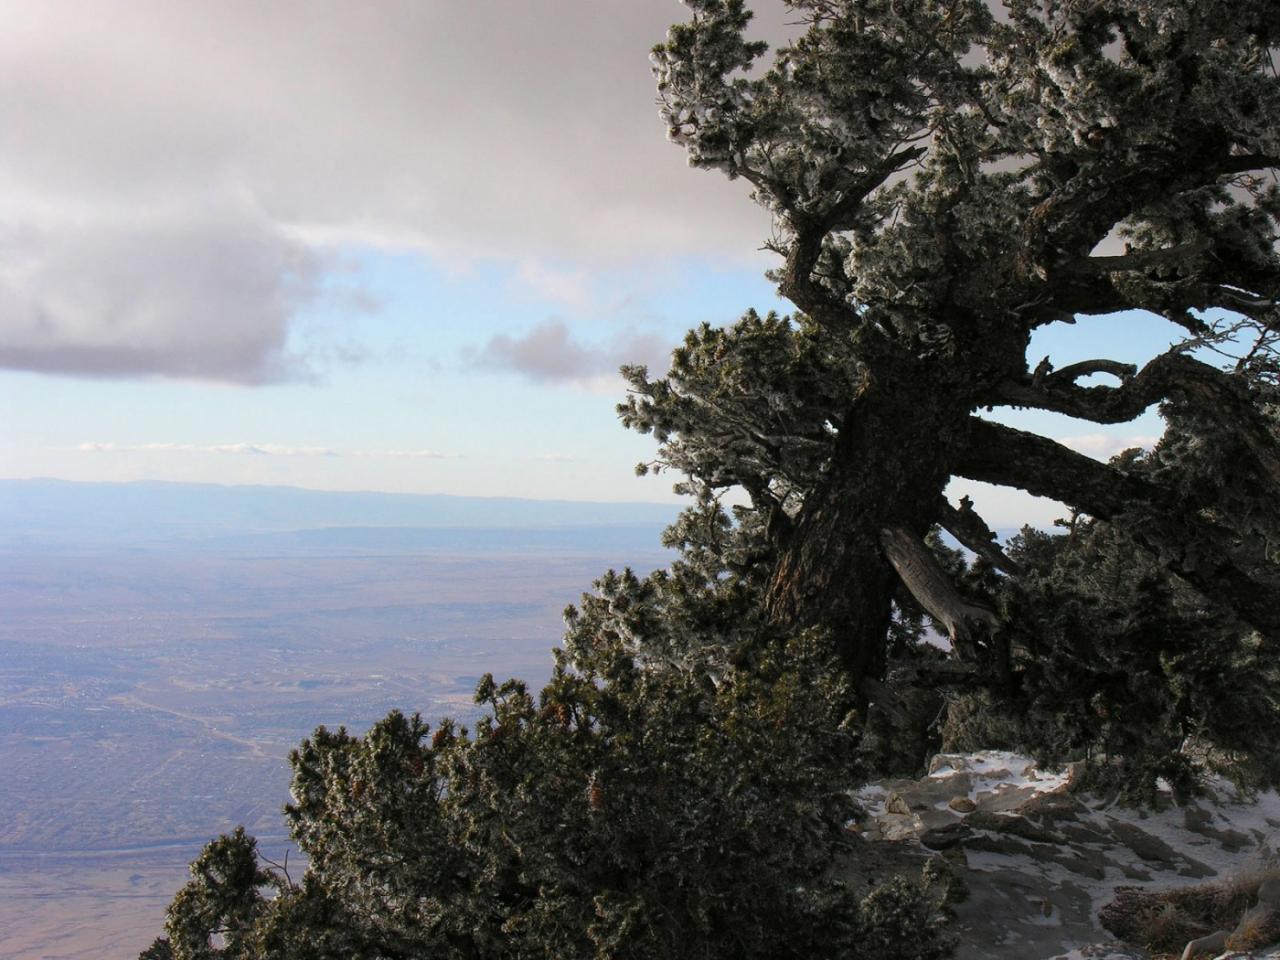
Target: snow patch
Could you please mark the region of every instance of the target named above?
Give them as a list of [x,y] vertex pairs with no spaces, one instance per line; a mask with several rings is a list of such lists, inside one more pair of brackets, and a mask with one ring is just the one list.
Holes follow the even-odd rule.
[[[868,842],[919,855],[945,855],[962,865],[971,896],[957,911],[958,960],[1040,960],[1137,960],[1142,953],[1112,942],[1097,920],[1098,910],[1114,898],[1117,886],[1135,885],[1157,890],[1236,878],[1276,865],[1280,834],[1280,795],[1271,791],[1247,798],[1221,778],[1209,778],[1205,797],[1183,807],[1176,806],[1165,783],[1153,809],[1127,809],[1106,798],[1072,790],[1079,765],[1057,770],[1039,768],[1031,758],[1003,750],[935,756],[927,775],[917,780],[889,780],[867,785],[853,794],[864,812],[856,827]],[[1280,960],[1280,947],[1247,954],[1224,954],[1223,959]]]

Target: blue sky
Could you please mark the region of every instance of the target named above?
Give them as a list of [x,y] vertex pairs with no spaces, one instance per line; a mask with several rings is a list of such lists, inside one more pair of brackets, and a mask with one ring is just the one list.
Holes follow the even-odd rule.
[[[636,479],[632,467],[653,454],[652,440],[622,431],[613,412],[623,388],[614,371],[625,360],[659,365],[690,325],[731,322],[747,308],[783,307],[762,275],[769,225],[738,185],[684,166],[682,152],[664,142],[648,73],[647,50],[683,11],[673,0],[564,0],[458,8],[438,2],[172,4],[142,0],[77,7],[12,2],[0,46],[0,306],[0,476],[122,481],[144,479],[601,500],[670,499],[671,477]],[[1032,347],[1060,364],[1099,355],[1141,362],[1169,342],[1166,323],[1130,314],[1050,329]],[[1046,415],[1008,416],[1098,457],[1160,433],[1156,416],[1107,430]],[[989,490],[976,496],[995,525],[1049,521],[1061,509]],[[761,35],[781,35],[783,13],[762,9]]]
[[[152,377],[103,378],[14,371],[0,373],[4,408],[23,414],[5,419],[0,435],[8,476],[49,475],[72,479],[162,479],[244,483],[285,483],[320,488],[600,499],[668,499],[670,479],[635,479],[630,468],[653,453],[652,441],[621,429],[613,408],[625,391],[615,367],[633,359],[658,365],[690,325],[730,320],[748,304],[776,304],[772,289],[755,268],[689,258],[585,275],[563,269],[558,296],[534,287],[520,263],[487,262],[460,269],[442,268],[421,254],[358,251],[340,282],[341,293],[300,314],[291,330],[291,349],[308,359],[309,372],[284,382],[254,385]],[[518,345],[553,330],[543,353],[494,350],[494,341]],[[358,286],[362,303],[353,306],[352,288]]]

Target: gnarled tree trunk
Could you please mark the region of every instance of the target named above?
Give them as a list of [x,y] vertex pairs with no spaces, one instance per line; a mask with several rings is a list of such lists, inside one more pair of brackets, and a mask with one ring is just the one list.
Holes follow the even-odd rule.
[[827,477],[806,498],[801,510],[780,541],[766,602],[772,620],[785,626],[819,626],[831,631],[842,659],[856,681],[881,679],[885,666],[885,643],[899,577],[883,547],[882,532],[894,528],[921,539],[934,521],[942,493],[950,477],[951,444],[961,424],[953,405],[938,403],[934,372],[922,366],[873,379],[844,416]]

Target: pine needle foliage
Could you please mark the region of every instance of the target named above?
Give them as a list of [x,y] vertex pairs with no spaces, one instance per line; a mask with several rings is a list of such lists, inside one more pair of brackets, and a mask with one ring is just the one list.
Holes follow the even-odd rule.
[[847,682],[827,643],[811,633],[762,645],[749,666],[693,667],[649,658],[628,637],[664,604],[665,576],[642,580],[624,572],[609,578],[571,614],[566,650],[558,653],[554,677],[536,698],[519,681],[482,680],[475,696],[486,712],[472,732],[447,721],[432,730],[420,717],[393,712],[362,737],[321,728],[293,753],[293,801],[285,810],[293,837],[307,858],[306,874],[296,886],[256,862],[253,841],[239,832],[209,844],[169,911],[168,937],[152,947],[150,956],[179,958],[648,958],[853,957],[865,943],[880,943],[876,956],[918,960],[946,956],[941,888],[921,878],[859,898],[841,875],[856,843],[842,826],[855,813],[847,789],[857,772],[856,738],[848,711]]

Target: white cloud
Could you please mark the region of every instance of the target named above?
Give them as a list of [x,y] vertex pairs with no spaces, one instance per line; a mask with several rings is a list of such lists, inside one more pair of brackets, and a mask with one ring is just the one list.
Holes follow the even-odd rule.
[[557,270],[535,260],[523,260],[520,264],[517,273],[518,282],[532,295],[540,300],[551,302],[573,310],[584,311],[594,304],[588,273],[584,270]]
[[533,292],[579,308],[591,294],[577,269],[632,258],[708,253],[751,258],[768,225],[738,184],[688,168],[657,120],[646,52],[686,10],[670,0],[550,0],[458,6],[435,0],[387,0],[377,3],[234,0],[212,4],[106,0],[84,5],[0,0],[0,87],[0,260],[0,366],[87,375],[187,377],[253,383],[300,375],[302,359],[285,355],[288,326],[322,280],[325,249],[355,244],[416,248],[443,259],[507,257]]
[[82,452],[133,453],[204,453],[267,456],[306,457],[336,457],[340,455],[337,451],[323,447],[294,447],[271,444],[244,443],[210,444],[162,443],[122,444],[111,442],[85,442],[76,448]]
[[461,455],[457,453],[448,453],[428,449],[402,450],[391,449],[393,450],[357,451],[352,456],[363,458],[414,459],[446,460],[461,459]]
[[604,343],[583,343],[575,338],[565,323],[554,319],[540,323],[522,335],[497,334],[467,359],[474,367],[515,371],[534,381],[564,383],[595,392],[615,393],[620,383],[618,368],[624,364],[644,364],[657,371],[664,371],[669,363],[672,346],[668,338],[653,334],[621,333]]
[[0,227],[0,367],[101,376],[148,375],[260,383],[306,375],[306,364],[286,350],[290,321],[298,307],[317,297],[322,258],[283,235],[279,229],[251,214],[230,209],[214,212],[187,211],[184,215],[122,217],[110,223],[48,224],[20,229]]

